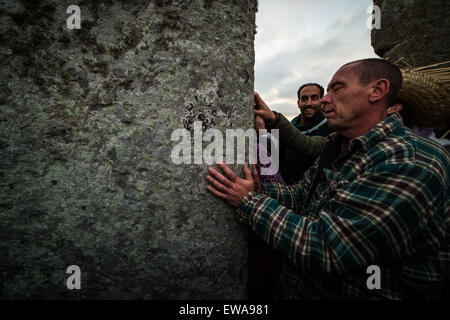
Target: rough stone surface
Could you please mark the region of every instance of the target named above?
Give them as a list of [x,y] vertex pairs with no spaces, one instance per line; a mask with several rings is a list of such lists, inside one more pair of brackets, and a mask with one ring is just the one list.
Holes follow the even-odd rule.
[[[180,127],[191,130],[194,120],[202,120],[205,128],[248,128],[252,125],[254,42],[256,0],[231,0],[78,1],[81,11],[81,30],[67,30],[67,8],[73,1],[4,1],[0,3],[1,54],[0,106],[0,297],[8,299],[25,298],[66,299],[236,299],[245,297],[246,239],[245,229],[238,221],[233,210],[207,192],[205,180],[207,165],[174,165],[170,159],[171,150],[176,143],[171,141],[171,133]],[[68,290],[66,268],[77,264],[81,269],[81,290]]]
[[450,37],[448,35],[450,31],[450,2],[445,0],[374,0],[373,2],[381,8],[381,29],[373,29],[371,37],[372,41],[372,45],[377,55],[390,61],[394,62],[403,57],[402,62],[413,67],[420,66],[424,66],[449,60]]

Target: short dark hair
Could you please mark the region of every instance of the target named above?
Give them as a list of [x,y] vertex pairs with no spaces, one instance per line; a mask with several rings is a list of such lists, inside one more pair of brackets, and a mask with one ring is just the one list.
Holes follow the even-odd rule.
[[388,61],[383,59],[373,58],[364,59],[355,61],[348,63],[341,67],[347,66],[351,64],[356,64],[355,67],[359,76],[360,83],[363,85],[366,85],[372,81],[383,78],[387,79],[390,83],[390,87],[389,91],[387,95],[387,100],[388,106],[392,106],[397,102],[398,98],[403,82],[402,78],[402,74],[399,68],[394,64]]
[[315,86],[319,88],[320,92],[320,97],[321,99],[324,95],[324,88],[320,85],[316,83],[309,83],[302,85],[299,89],[297,93],[298,99],[300,99],[300,94],[301,90],[307,86]]

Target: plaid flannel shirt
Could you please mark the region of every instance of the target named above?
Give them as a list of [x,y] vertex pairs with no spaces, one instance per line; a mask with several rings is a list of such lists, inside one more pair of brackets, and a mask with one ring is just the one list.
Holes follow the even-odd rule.
[[[308,205],[304,208],[304,202],[318,168],[318,160],[300,182],[291,186],[276,183],[264,184],[261,193],[251,192],[242,201],[238,209],[239,218],[244,221],[271,246],[283,253],[289,261],[283,276],[285,297],[317,299],[321,298],[340,299],[352,298],[363,299],[385,298],[400,299],[420,296],[420,292],[427,295],[444,282],[447,276],[447,267],[450,256],[449,228],[450,212],[449,188],[450,160],[445,150],[433,141],[422,137],[404,127],[398,114],[393,114],[381,122],[369,132],[348,142],[348,151],[331,163],[330,168],[324,170]],[[366,272],[369,265],[378,265],[381,271],[381,289],[369,289],[366,283],[370,275]],[[327,141],[337,139],[338,132],[327,136]]]

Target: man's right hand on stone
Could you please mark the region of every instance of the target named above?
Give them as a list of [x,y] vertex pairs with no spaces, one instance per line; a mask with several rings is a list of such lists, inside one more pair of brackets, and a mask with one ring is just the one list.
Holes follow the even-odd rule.
[[266,123],[270,124],[274,121],[275,121],[276,117],[275,113],[269,108],[259,95],[258,93],[254,92],[254,103],[255,101],[254,112],[255,114],[262,117]]

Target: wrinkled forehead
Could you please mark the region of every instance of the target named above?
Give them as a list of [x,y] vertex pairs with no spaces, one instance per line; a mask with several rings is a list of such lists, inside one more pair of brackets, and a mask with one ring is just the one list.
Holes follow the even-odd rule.
[[328,89],[336,82],[348,82],[355,81],[355,80],[359,82],[359,77],[357,65],[356,63],[353,64],[345,65],[336,71],[328,85]]

